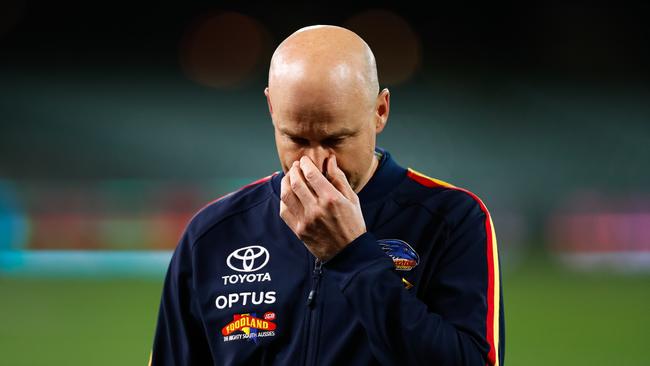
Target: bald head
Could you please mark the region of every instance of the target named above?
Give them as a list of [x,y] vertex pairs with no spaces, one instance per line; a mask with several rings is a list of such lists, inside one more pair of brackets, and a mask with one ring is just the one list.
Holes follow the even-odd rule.
[[363,39],[353,32],[342,27],[318,25],[303,28],[292,34],[279,45],[272,57],[269,73],[269,90],[272,94],[276,87],[286,88],[297,87],[299,94],[325,92],[342,97],[361,94],[367,96],[368,102],[373,103],[379,91],[376,64],[372,51]]

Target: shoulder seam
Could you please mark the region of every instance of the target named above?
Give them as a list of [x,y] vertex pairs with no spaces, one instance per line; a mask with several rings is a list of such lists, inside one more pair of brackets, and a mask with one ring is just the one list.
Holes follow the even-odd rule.
[[271,179],[275,175],[279,173],[276,172],[263,178],[258,179],[239,188],[233,191],[227,193],[213,200],[206,204],[200,209],[197,212],[197,214],[201,212],[205,209],[212,205],[229,196],[236,193],[241,192],[249,188],[252,188],[261,184],[265,183]]
[[407,170],[407,177],[416,182],[426,187],[430,188],[434,188],[438,187],[456,189],[462,189],[457,187],[452,184],[439,179],[433,178],[428,176],[413,169],[409,167]]
[[193,250],[197,242],[204,236],[213,228],[225,220],[233,216],[247,211],[257,206],[265,201],[269,199],[268,194],[259,200],[253,203],[245,208],[232,212],[224,216],[215,222],[211,224],[206,228],[192,241],[190,245],[190,249]]
[[[236,211],[227,214],[208,226],[197,235],[190,243],[190,250],[193,251],[196,244],[201,238],[215,226],[219,224],[226,219],[232,216],[249,210],[269,199],[269,195],[272,195],[272,191],[266,194],[260,199],[255,201],[246,207]],[[223,199],[238,192],[242,192],[247,189],[257,187],[269,182],[270,180],[277,172],[245,185],[236,190],[223,195],[207,204],[196,213],[192,218],[188,227],[191,223],[198,215],[209,207],[219,202]]]
[[447,182],[434,178],[430,177],[415,170],[411,168],[407,168],[407,177],[419,184],[425,187],[430,188],[444,188],[448,189],[462,192],[470,196],[480,208],[484,211],[489,215],[489,211],[484,203],[476,194],[465,188],[459,187]]

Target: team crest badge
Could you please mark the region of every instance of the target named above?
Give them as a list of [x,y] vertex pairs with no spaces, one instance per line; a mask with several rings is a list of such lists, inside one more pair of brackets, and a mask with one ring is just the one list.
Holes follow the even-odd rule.
[[420,258],[416,251],[406,242],[398,239],[380,239],[378,242],[383,251],[393,260],[396,270],[403,271],[410,271],[419,264]]

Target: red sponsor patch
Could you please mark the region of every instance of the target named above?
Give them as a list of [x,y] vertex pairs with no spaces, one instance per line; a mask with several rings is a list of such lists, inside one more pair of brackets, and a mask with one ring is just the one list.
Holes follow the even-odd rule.
[[244,328],[266,330],[276,330],[276,324],[270,321],[263,319],[257,318],[248,314],[236,314],[232,317],[235,319],[223,327],[221,332],[223,336],[227,336],[236,331],[241,330]]

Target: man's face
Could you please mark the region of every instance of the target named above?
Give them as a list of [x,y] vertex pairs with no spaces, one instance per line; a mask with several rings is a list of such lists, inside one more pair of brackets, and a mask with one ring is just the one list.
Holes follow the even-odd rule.
[[276,145],[282,168],[285,173],[289,170],[293,162],[299,160],[303,156],[309,157],[324,174],[329,156],[335,155],[339,167],[345,174],[352,188],[356,191],[371,167],[376,140],[377,124],[374,101],[369,101],[366,93],[349,94],[342,96],[327,95],[328,91],[297,90],[273,90],[268,96],[275,133]]

